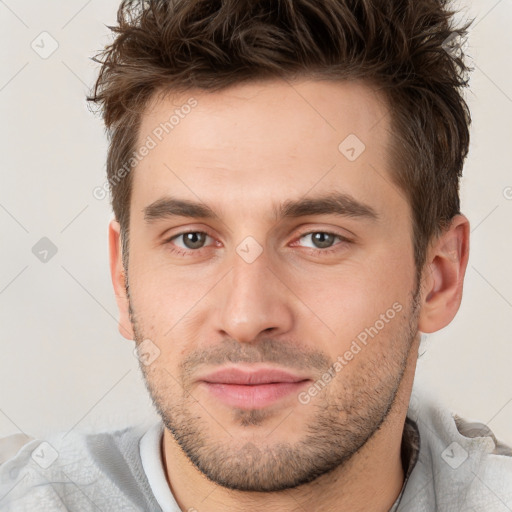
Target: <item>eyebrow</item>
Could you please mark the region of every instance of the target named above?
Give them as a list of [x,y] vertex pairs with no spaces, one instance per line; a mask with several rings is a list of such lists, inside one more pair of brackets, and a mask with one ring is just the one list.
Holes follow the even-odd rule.
[[[357,200],[347,193],[332,193],[326,195],[304,198],[296,200],[288,200],[272,209],[276,220],[287,218],[295,218],[316,215],[327,215],[332,214],[347,217],[365,219],[375,221],[379,220],[379,215],[372,207]],[[212,208],[203,203],[166,196],[155,201],[143,209],[145,222],[151,223],[177,216],[220,220],[219,217]]]
[[218,215],[209,207],[204,204],[186,200],[169,197],[165,197],[155,201],[143,209],[144,219],[149,223],[165,219],[176,216],[195,218],[219,219]]
[[347,217],[366,219],[375,221],[379,219],[379,215],[372,207],[357,200],[350,195],[345,193],[332,193],[327,195],[296,200],[285,201],[279,208],[275,209],[275,214],[276,218],[293,218],[312,215],[325,215],[332,214]]

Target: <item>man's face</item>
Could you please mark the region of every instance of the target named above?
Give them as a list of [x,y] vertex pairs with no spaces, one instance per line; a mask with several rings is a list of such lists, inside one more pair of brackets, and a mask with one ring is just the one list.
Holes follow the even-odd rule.
[[[404,195],[391,181],[392,166],[388,154],[390,120],[384,102],[372,90],[360,84],[305,81],[292,85],[275,81],[245,85],[214,93],[195,91],[155,102],[144,116],[138,142],[152,147],[134,171],[131,207],[128,279],[132,322],[137,344],[159,356],[149,364],[141,364],[149,391],[168,429],[193,463],[212,480],[232,489],[270,491],[306,483],[347,461],[372,435],[385,419],[398,392],[417,330],[416,285],[410,209]],[[178,108],[170,129],[161,130]]]

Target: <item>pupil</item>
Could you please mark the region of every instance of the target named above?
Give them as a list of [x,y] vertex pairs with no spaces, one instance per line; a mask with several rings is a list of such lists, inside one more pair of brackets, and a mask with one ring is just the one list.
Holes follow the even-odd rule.
[[205,239],[205,235],[206,234],[202,233],[192,232],[194,233],[188,233],[184,235],[184,243],[187,247],[191,249],[195,249],[200,248],[203,244]]
[[334,236],[331,234],[326,233],[322,233],[318,232],[320,233],[314,233],[313,236],[313,241],[316,246],[320,248],[324,248],[329,247],[332,245]]

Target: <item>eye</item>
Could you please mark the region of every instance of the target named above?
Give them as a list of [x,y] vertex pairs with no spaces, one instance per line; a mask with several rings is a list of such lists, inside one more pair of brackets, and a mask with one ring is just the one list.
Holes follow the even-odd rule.
[[344,237],[332,233],[324,232],[311,232],[301,236],[298,240],[303,240],[309,243],[311,245],[305,245],[306,247],[310,247],[314,249],[328,249],[335,245],[336,240],[347,241]]
[[192,232],[182,233],[171,238],[168,242],[172,242],[178,247],[184,249],[195,250],[200,249],[205,246],[207,241],[214,241],[210,236],[203,232]]

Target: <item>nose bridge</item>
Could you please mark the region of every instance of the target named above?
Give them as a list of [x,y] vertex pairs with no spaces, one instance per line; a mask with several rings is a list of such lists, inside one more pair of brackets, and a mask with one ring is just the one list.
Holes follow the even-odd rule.
[[233,287],[231,291],[231,298],[234,303],[242,306],[245,301],[252,299],[269,303],[271,299],[271,293],[269,279],[270,272],[268,269],[268,260],[266,255],[262,254],[253,261],[248,261],[241,257],[237,254],[233,259],[233,269],[231,273],[231,279]]
[[236,252],[232,256],[232,269],[228,276],[225,284],[221,289],[222,297],[220,301],[219,329],[229,336],[241,342],[251,342],[263,331],[285,332],[291,328],[293,316],[285,287],[276,278],[269,268],[270,262],[263,248],[251,247],[252,241],[238,245]]

